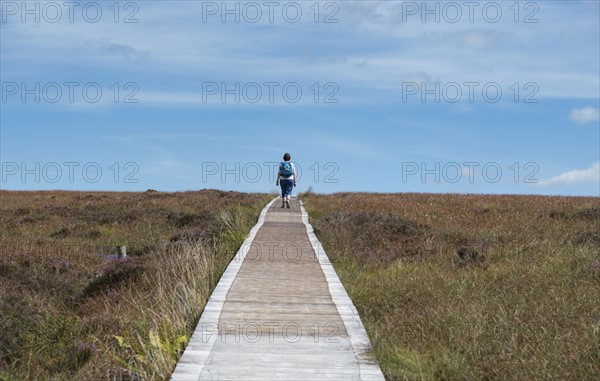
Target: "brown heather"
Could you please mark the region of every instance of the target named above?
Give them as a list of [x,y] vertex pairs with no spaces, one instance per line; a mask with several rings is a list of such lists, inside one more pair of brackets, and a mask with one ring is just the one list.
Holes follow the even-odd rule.
[[[360,313],[387,380],[600,380],[600,198],[410,194],[338,194],[326,196],[309,193],[303,195],[312,222],[338,273]],[[172,193],[32,192],[0,192],[0,380],[167,380],[214,286],[271,195],[210,191]],[[117,245],[126,245],[130,257],[124,260],[110,259]]]
[[524,196],[410,194],[367,194],[345,193],[324,196],[307,193],[303,197],[316,232],[359,312],[374,346],[374,352],[388,380],[600,380],[600,198]]
[[[257,219],[260,210],[272,196],[216,191],[165,193],[151,191],[139,193],[83,192],[18,192],[0,191],[0,380],[162,380],[168,378],[218,279]],[[126,245],[129,258],[117,260],[111,258],[116,245]]]

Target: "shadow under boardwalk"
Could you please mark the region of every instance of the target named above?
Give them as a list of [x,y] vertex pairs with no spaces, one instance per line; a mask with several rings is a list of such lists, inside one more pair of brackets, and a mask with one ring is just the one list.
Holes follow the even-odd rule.
[[290,209],[280,207],[280,199],[275,199],[264,209],[257,224],[218,284],[207,305],[192,337],[172,376],[173,380],[384,380],[379,367],[368,355],[370,344],[359,317],[312,230],[305,212],[298,200],[292,199]]

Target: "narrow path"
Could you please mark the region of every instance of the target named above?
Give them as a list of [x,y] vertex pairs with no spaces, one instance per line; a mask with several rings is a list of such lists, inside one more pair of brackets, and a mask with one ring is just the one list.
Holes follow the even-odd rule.
[[297,199],[292,200],[290,209],[280,209],[280,199],[274,199],[262,212],[258,222],[228,267],[212,295],[188,345],[172,376],[173,381],[208,380],[384,380],[380,368],[368,354],[370,344],[361,321],[314,233],[304,209]]

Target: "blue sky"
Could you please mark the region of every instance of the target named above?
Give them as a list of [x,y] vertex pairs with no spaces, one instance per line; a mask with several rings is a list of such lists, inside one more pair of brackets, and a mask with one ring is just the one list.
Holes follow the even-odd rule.
[[119,2],[118,14],[113,1],[81,2],[69,9],[63,2],[39,2],[1,1],[1,9],[1,189],[145,190],[149,188],[170,191],[210,188],[245,191],[275,191],[273,168],[287,150],[303,172],[297,189],[328,193],[342,191],[550,194],[600,196],[600,13],[598,1],[480,2],[470,8],[463,2],[426,2],[377,1],[226,2],[186,1]]

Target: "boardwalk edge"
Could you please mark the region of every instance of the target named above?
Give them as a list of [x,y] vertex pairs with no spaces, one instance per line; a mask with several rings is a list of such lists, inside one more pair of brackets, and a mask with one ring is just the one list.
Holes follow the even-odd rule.
[[320,264],[329,286],[329,292],[348,333],[352,347],[356,355],[360,371],[360,380],[384,380],[383,374],[378,364],[371,354],[371,344],[359,314],[336,273],[323,247],[315,234],[312,226],[309,222],[308,215],[301,200],[299,201],[302,217],[311,245]]
[[[241,246],[223,274],[206,305],[199,321],[186,348],[170,378],[171,381],[182,381],[197,380],[201,373],[216,341],[218,334],[218,322],[224,305],[225,297],[228,293],[242,265],[248,250],[254,239],[258,231],[262,226],[265,220],[266,215],[271,205],[278,199],[276,198],[271,201],[262,209],[257,223],[250,231],[248,236]],[[210,331],[204,330],[210,327]]]

